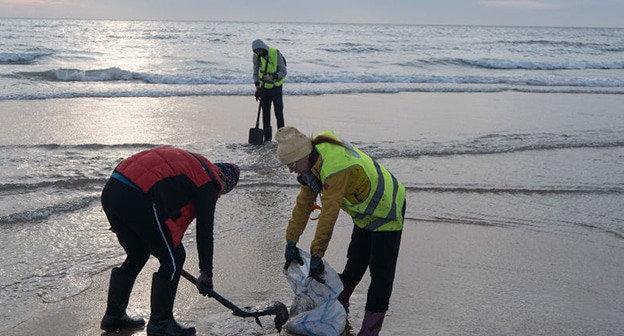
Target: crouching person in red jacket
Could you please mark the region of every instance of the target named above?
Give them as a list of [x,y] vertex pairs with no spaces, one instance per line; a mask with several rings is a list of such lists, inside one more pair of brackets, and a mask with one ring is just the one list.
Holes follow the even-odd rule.
[[227,163],[213,163],[201,155],[170,147],[158,147],[137,153],[121,162],[116,168],[103,190],[101,198],[103,208],[111,227],[128,256],[120,267],[113,268],[110,279],[106,311],[101,323],[101,329],[108,331],[143,328],[145,322],[142,318],[135,319],[128,316],[126,310],[135,279],[152,254],[159,260],[160,266],[157,272],[153,274],[150,299],[151,313],[147,328],[147,335],[195,335],[195,328],[182,326],[174,320],[173,307],[178,285],[186,255],[182,238],[190,223],[195,219],[200,273],[196,284],[200,293],[205,294],[213,288],[213,225],[216,202],[220,196],[232,190],[238,182],[239,166]]

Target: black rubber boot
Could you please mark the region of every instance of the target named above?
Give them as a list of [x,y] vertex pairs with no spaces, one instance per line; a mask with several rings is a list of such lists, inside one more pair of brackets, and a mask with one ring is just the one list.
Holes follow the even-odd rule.
[[151,295],[150,299],[151,303],[151,315],[147,327],[147,336],[191,336],[196,334],[196,329],[192,327],[185,327],[177,323],[173,316],[173,307],[179,280],[179,276],[172,281],[161,277],[155,272],[152,279]]
[[111,332],[127,329],[138,329],[144,327],[145,322],[142,318],[134,319],[130,318],[126,313],[126,309],[128,305],[130,295],[134,284],[135,278],[125,276],[119,272],[119,268],[113,268],[110,276],[107,304],[107,308],[104,317],[102,318],[100,328],[103,330]]
[[266,142],[270,142],[272,139],[272,127],[270,126],[264,128],[264,141]]
[[348,286],[344,283],[342,274],[338,274],[342,283],[344,288],[342,292],[338,295],[337,299],[343,306],[346,312],[348,313],[350,304],[349,303],[350,298],[355,288],[355,286]]

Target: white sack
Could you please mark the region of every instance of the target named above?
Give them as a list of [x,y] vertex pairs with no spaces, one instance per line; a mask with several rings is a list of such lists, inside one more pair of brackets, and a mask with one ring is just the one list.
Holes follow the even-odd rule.
[[346,311],[337,299],[343,288],[340,278],[334,269],[324,259],[326,284],[322,284],[308,276],[310,265],[310,254],[300,249],[298,249],[305,265],[300,266],[296,261],[291,263],[288,269],[284,273],[294,293],[294,298],[290,310],[290,318],[285,326],[288,331],[302,335],[327,336],[338,336],[344,331],[346,323]]

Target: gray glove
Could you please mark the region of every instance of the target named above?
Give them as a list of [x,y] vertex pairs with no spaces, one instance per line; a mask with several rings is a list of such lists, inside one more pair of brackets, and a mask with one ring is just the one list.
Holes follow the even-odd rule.
[[285,250],[285,259],[284,270],[287,270],[289,266],[292,261],[296,261],[299,265],[303,265],[305,263],[300,255],[298,248],[296,247],[296,243],[291,242],[287,242],[287,244]]
[[312,256],[311,258],[310,265],[310,269],[308,277],[311,277],[318,282],[324,284],[325,282],[324,275],[325,271],[324,264],[321,258],[317,256]]
[[205,272],[201,271],[199,276],[196,281],[196,286],[198,289],[200,294],[209,296],[210,292],[212,292],[213,288],[213,283],[212,278],[208,276]]

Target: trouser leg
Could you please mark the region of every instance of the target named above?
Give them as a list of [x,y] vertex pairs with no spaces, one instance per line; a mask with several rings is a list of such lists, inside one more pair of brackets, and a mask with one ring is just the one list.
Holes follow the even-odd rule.
[[384,312],[388,309],[390,297],[391,296],[396,269],[402,231],[389,231],[387,232],[375,232],[372,234],[371,245],[372,249],[370,261],[370,269],[371,281],[367,294],[366,311],[377,312]]
[[338,295],[338,300],[343,306],[348,313],[349,309],[349,301],[352,294],[364,275],[368,266],[370,255],[370,232],[364,230],[354,225],[347,253],[347,262],[342,273],[339,275],[344,288],[342,292]]
[[[401,241],[402,231],[376,231],[371,234],[371,249],[369,265],[370,269],[371,281],[367,294],[366,311],[375,312],[384,312],[388,310],[389,302],[392,291]],[[404,217],[406,205],[404,203],[402,211]]]
[[271,89],[263,89],[261,100],[262,116],[264,136],[264,141],[271,141],[272,137],[271,120],[271,106],[273,99],[271,93]]
[[368,267],[371,250],[370,238],[371,232],[363,230],[354,225],[347,253],[347,261],[344,269],[342,273],[341,279],[346,286],[354,287],[357,286],[363,277]]
[[112,268],[109,285],[106,310],[100,326],[103,330],[112,331],[123,329],[143,327],[145,323],[143,319],[132,319],[125,313],[136,277],[149,258],[149,250],[145,243],[135,231],[136,216],[140,216],[145,201],[143,195],[112,179],[105,187],[102,194],[102,204],[112,229],[115,233],[118,240],[126,252],[127,257],[121,267]]
[[283,95],[282,93],[283,89],[283,85],[278,87],[274,88],[272,93],[273,97],[272,96],[275,111],[274,111],[277,123],[277,128],[279,129],[285,126],[284,116],[283,112],[284,108],[283,101]]
[[338,274],[340,278],[343,285],[343,289],[341,293],[338,295],[337,299],[342,305],[347,313],[349,312],[350,303],[349,302],[350,298],[352,294],[355,289],[355,286],[350,286],[345,284],[344,278],[342,274]]
[[181,272],[185,259],[186,255],[184,247],[181,243],[175,248],[167,227],[157,218],[155,218],[155,224],[159,229],[160,237],[154,237],[151,242],[150,246],[152,253],[160,262],[160,266],[157,272],[153,274],[150,300],[151,308],[151,314],[147,329],[148,336],[174,335],[180,336],[195,335],[196,331],[193,327],[185,327],[177,323],[173,316],[173,309]]
[[377,336],[382,328],[383,323],[388,306],[392,290],[400,244],[401,235],[402,231],[391,231],[389,232],[375,232],[371,233],[370,245],[371,249],[369,265],[371,278],[371,282],[368,288],[364,319],[358,336]]
[[[359,331],[358,336],[377,336],[381,330],[386,312],[389,306],[389,302],[392,291],[401,240],[402,231],[376,231],[371,233],[370,246],[371,247],[369,265],[371,277],[371,283],[368,289],[365,313],[360,332]],[[404,203],[402,211],[404,217],[406,208]]]

